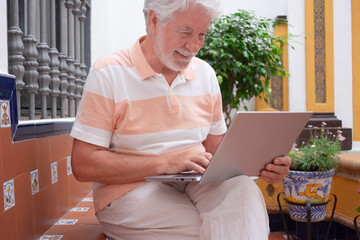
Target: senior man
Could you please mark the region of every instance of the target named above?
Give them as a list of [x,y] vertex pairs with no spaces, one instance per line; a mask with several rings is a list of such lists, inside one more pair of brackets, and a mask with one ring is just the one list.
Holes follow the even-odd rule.
[[[206,63],[195,56],[202,46],[211,21],[218,18],[218,0],[145,0],[144,11],[146,22],[147,35],[140,38],[131,48],[111,54],[100,59],[92,66],[87,79],[82,100],[71,134],[74,138],[72,157],[72,167],[75,177],[80,181],[93,181],[94,204],[97,218],[102,225],[104,233],[112,239],[137,240],[148,239],[165,240],[204,240],[267,239],[269,232],[267,211],[262,195],[256,184],[248,176],[238,176],[220,183],[201,185],[194,183],[178,185],[143,181],[144,177],[163,174],[173,174],[192,170],[203,174],[226,129],[222,109],[220,89],[213,69]],[[270,183],[279,182],[289,170],[291,159],[287,157],[281,157],[276,159],[262,171],[260,177]]]

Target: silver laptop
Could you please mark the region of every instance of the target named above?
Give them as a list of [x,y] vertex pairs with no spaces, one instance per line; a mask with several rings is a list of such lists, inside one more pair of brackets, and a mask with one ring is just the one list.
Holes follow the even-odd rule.
[[245,112],[237,112],[233,119],[229,128],[224,136],[203,175],[199,174],[188,174],[164,175],[145,177],[145,180],[152,181],[162,181],[167,182],[171,181],[188,182],[196,182],[200,181],[200,184],[212,183],[222,181],[239,175],[258,176],[261,170],[276,157],[285,156],[291,149],[294,143],[312,115],[312,112],[255,112],[247,111]]

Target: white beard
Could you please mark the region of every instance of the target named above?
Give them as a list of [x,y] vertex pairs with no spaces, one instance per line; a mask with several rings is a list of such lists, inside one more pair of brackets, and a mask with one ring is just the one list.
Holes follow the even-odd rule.
[[[186,69],[190,62],[192,58],[192,57],[196,56],[197,53],[193,53],[187,49],[183,47],[181,48],[174,49],[174,52],[173,52],[166,54],[161,50],[161,46],[164,46],[163,39],[162,37],[158,35],[155,40],[155,43],[154,50],[161,63],[166,67],[172,70],[177,72]],[[175,54],[179,54],[190,58],[189,60],[175,59],[174,53]]]

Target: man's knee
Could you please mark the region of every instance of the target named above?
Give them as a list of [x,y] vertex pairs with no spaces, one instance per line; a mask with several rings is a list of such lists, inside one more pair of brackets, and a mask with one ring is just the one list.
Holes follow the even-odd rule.
[[258,192],[259,190],[258,186],[257,185],[252,178],[249,177],[245,175],[239,175],[241,176],[234,177],[225,181],[224,180],[224,185],[228,185],[226,187],[231,189],[233,190],[237,189],[242,192]]

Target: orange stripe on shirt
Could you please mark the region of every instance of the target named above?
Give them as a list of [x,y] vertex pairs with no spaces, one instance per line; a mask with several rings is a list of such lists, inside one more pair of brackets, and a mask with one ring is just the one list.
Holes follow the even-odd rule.
[[106,98],[97,94],[85,91],[83,95],[78,115],[77,120],[79,123],[83,124],[100,129],[111,132],[113,128],[113,119],[114,101],[108,98]]
[[214,113],[213,118],[213,122],[219,121],[223,119],[223,115],[222,102],[221,94],[220,92],[211,97],[213,98],[213,112]]
[[[180,129],[184,129],[204,127],[210,126],[212,121],[212,99],[210,95],[198,96],[181,96],[171,95],[171,107],[169,107],[165,96],[156,98],[128,102],[123,101],[115,105],[115,113],[125,113],[122,115],[116,115],[115,133],[126,135],[140,134],[165,131]],[[178,114],[180,110],[183,114]]]

